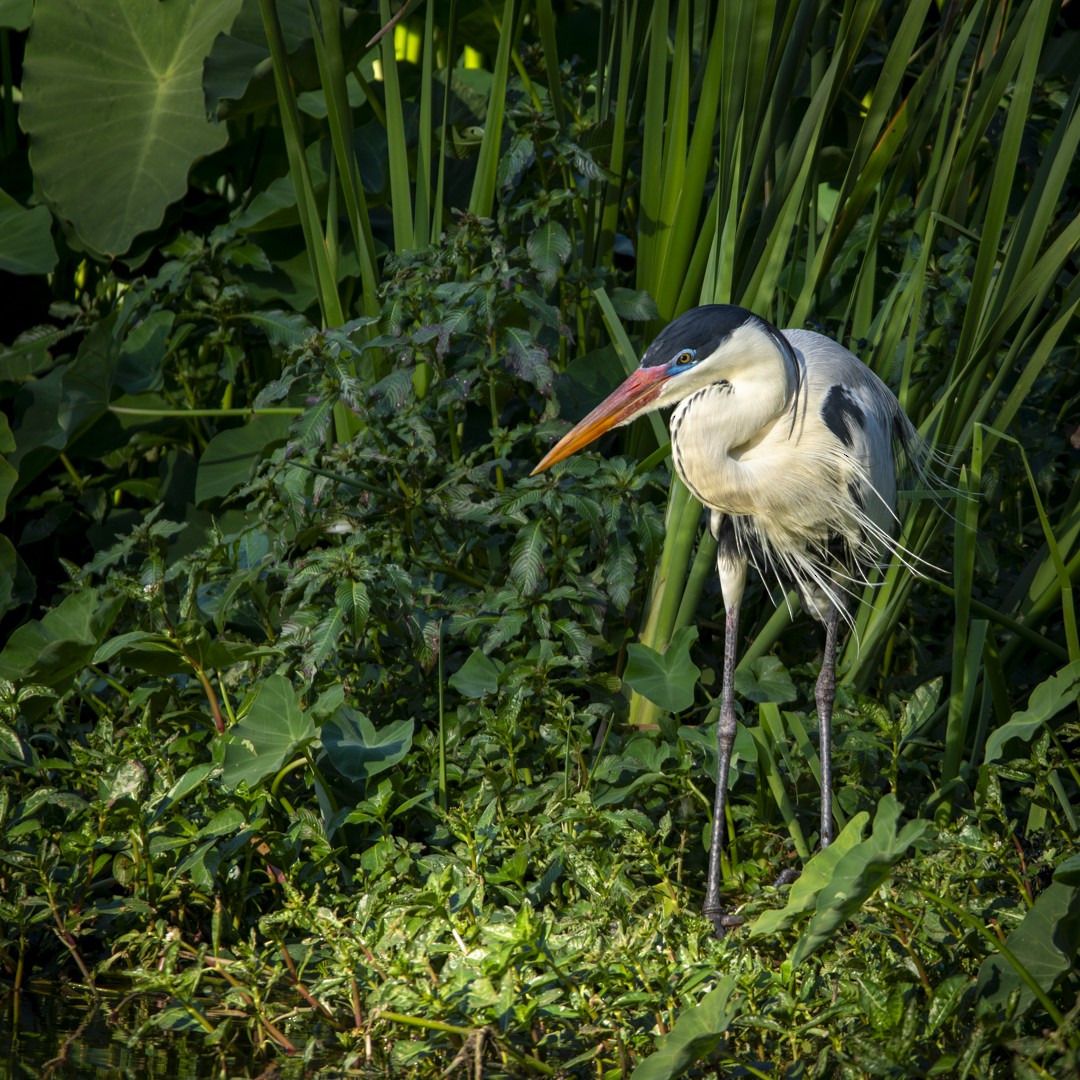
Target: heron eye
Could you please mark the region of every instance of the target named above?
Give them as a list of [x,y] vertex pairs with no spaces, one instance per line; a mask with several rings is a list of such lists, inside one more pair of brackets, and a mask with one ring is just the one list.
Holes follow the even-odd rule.
[[680,368],[685,368],[695,364],[695,350],[687,349],[680,352],[675,358],[674,365]]

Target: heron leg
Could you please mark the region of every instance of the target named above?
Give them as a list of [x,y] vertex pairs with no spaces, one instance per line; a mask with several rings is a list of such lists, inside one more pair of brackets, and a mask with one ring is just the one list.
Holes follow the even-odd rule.
[[729,927],[740,924],[742,920],[725,915],[720,899],[720,857],[725,828],[725,813],[730,761],[736,732],[736,719],[734,707],[734,678],[738,637],[739,602],[727,606],[725,622],[724,660],[721,708],[717,729],[718,765],[710,844],[706,897],[702,912],[713,924],[717,938],[722,938]]
[[829,845],[834,837],[832,809],[832,749],[831,724],[836,688],[835,670],[836,666],[837,638],[840,613],[838,604],[830,604],[826,620],[826,638],[824,654],[815,694],[819,721],[819,754],[821,766],[821,813],[820,846],[824,848]]

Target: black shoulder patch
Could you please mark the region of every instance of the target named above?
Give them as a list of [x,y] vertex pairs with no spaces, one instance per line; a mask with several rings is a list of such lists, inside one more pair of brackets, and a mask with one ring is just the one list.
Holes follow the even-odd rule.
[[719,344],[741,326],[758,317],[746,309],[733,305],[704,305],[689,310],[666,326],[653,341],[642,357],[641,366],[650,367],[668,363],[682,349],[695,349],[701,358],[712,353]]
[[834,384],[825,396],[820,409],[821,418],[829,429],[843,445],[850,448],[853,444],[853,430],[855,426],[862,427],[865,421],[864,412],[846,387],[840,384]]

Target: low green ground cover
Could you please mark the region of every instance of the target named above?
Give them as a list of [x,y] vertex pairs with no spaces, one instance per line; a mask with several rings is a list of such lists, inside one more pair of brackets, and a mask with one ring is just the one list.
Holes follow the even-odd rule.
[[[25,302],[0,351],[0,616],[0,970],[8,993],[60,981],[110,1016],[116,1039],[136,1047],[156,1032],[181,1035],[219,1074],[557,1076],[1071,1076],[1079,1071],[1080,829],[1077,444],[1077,33],[1053,4],[739,5],[724,18],[691,5],[515,4],[471,22],[423,5],[371,46],[390,10],[329,3],[220,5],[221,37],[159,33],[169,3],[95,39],[90,4],[85,61],[149,63],[152,41],[199,54],[183,70],[219,123],[216,152],[192,138],[188,194],[155,218],[143,174],[127,178],[146,215],[134,223],[67,176],[46,137],[69,107],[49,99],[64,64],[62,6],[41,0],[32,14],[4,13],[5,105],[26,99],[22,136],[4,140],[3,269]],[[701,917],[723,613],[699,506],[670,481],[663,426],[638,425],[535,479],[528,474],[555,437],[614,385],[665,320],[701,301],[739,301],[785,325],[810,324],[848,344],[889,381],[937,450],[943,488],[905,493],[903,536],[927,572],[889,571],[866,593],[842,663],[836,727],[837,842],[815,856],[819,790],[813,698],[821,628],[757,584],[749,597],[723,888],[745,924],[719,942]],[[151,146],[154,110],[124,119]],[[153,168],[187,177],[189,161],[151,155]]]

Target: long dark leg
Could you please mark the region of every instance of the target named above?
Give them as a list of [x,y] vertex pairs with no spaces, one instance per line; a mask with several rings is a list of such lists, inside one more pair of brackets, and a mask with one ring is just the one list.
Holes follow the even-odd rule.
[[726,916],[720,903],[720,858],[725,828],[725,812],[730,760],[736,732],[736,719],[734,707],[734,679],[738,638],[739,603],[735,602],[727,607],[725,623],[724,661],[721,709],[717,728],[718,760],[716,789],[710,843],[710,853],[706,896],[702,913],[712,922],[717,937],[722,938],[729,926],[738,925],[742,920]]
[[819,722],[819,752],[821,767],[821,816],[820,847],[825,848],[833,840],[832,792],[831,725],[836,686],[835,670],[836,666],[837,637],[840,612],[837,604],[831,604],[826,619],[826,639],[823,661],[816,687],[816,699]]

